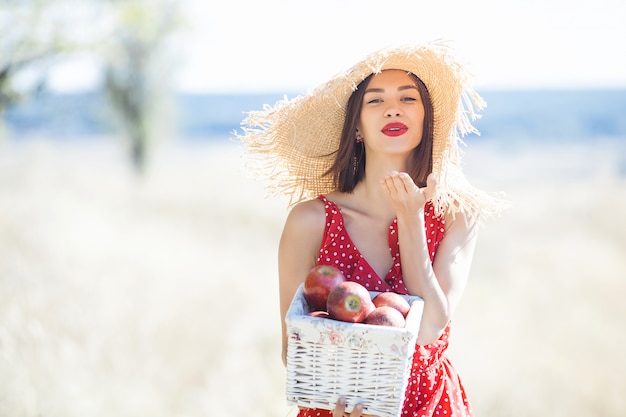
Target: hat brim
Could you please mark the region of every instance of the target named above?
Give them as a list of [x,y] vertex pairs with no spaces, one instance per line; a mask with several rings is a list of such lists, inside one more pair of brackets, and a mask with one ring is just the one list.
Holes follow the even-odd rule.
[[461,137],[470,132],[477,132],[471,123],[485,104],[478,94],[468,86],[467,76],[459,62],[453,58],[447,45],[442,42],[418,46],[410,46],[393,49],[383,49],[372,53],[348,70],[340,74],[306,94],[290,100],[285,99],[261,111],[252,111],[241,124],[245,134],[241,137],[251,154],[261,156],[256,166],[271,181],[269,186],[274,192],[289,195],[291,203],[331,192],[335,189],[332,178],[323,175],[334,162],[342,132],[348,100],[359,84],[369,76],[390,69],[406,70],[422,80],[429,92],[433,107],[434,124],[433,141],[433,172],[439,177],[440,191],[436,204],[440,208],[449,207],[452,199],[463,199],[463,188],[469,187],[460,171],[459,141]]

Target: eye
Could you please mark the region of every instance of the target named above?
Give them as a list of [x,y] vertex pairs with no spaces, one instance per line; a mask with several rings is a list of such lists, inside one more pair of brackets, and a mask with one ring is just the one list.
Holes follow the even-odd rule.
[[417,101],[417,98],[413,97],[409,97],[411,96],[402,98],[402,101],[408,102],[412,102]]

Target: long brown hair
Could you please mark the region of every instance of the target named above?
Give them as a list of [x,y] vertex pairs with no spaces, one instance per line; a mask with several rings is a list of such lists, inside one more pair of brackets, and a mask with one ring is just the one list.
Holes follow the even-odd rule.
[[[374,74],[371,74],[360,83],[348,100],[342,132],[334,163],[324,175],[331,175],[337,191],[351,193],[359,182],[363,179],[365,172],[366,155],[363,143],[357,143],[355,139],[356,129],[362,109],[364,95],[370,81]],[[425,85],[419,78],[411,73],[407,73],[415,80],[424,108],[424,119],[422,139],[419,145],[413,150],[408,162],[407,171],[419,187],[426,187],[426,179],[432,170],[432,159],[434,114],[431,98]]]

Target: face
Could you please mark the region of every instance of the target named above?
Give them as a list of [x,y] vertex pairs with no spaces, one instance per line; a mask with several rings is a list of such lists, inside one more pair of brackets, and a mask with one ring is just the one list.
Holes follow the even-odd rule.
[[371,78],[364,95],[360,117],[357,127],[359,133],[364,139],[365,146],[370,149],[392,153],[409,152],[420,144],[422,138],[424,118],[424,107],[414,79],[404,70],[385,70]]

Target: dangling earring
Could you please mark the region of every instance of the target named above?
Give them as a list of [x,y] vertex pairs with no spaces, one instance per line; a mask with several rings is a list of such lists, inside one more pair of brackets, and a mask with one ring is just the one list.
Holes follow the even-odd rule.
[[356,143],[361,143],[363,142],[363,138],[358,132],[356,135],[356,140],[355,138]]

